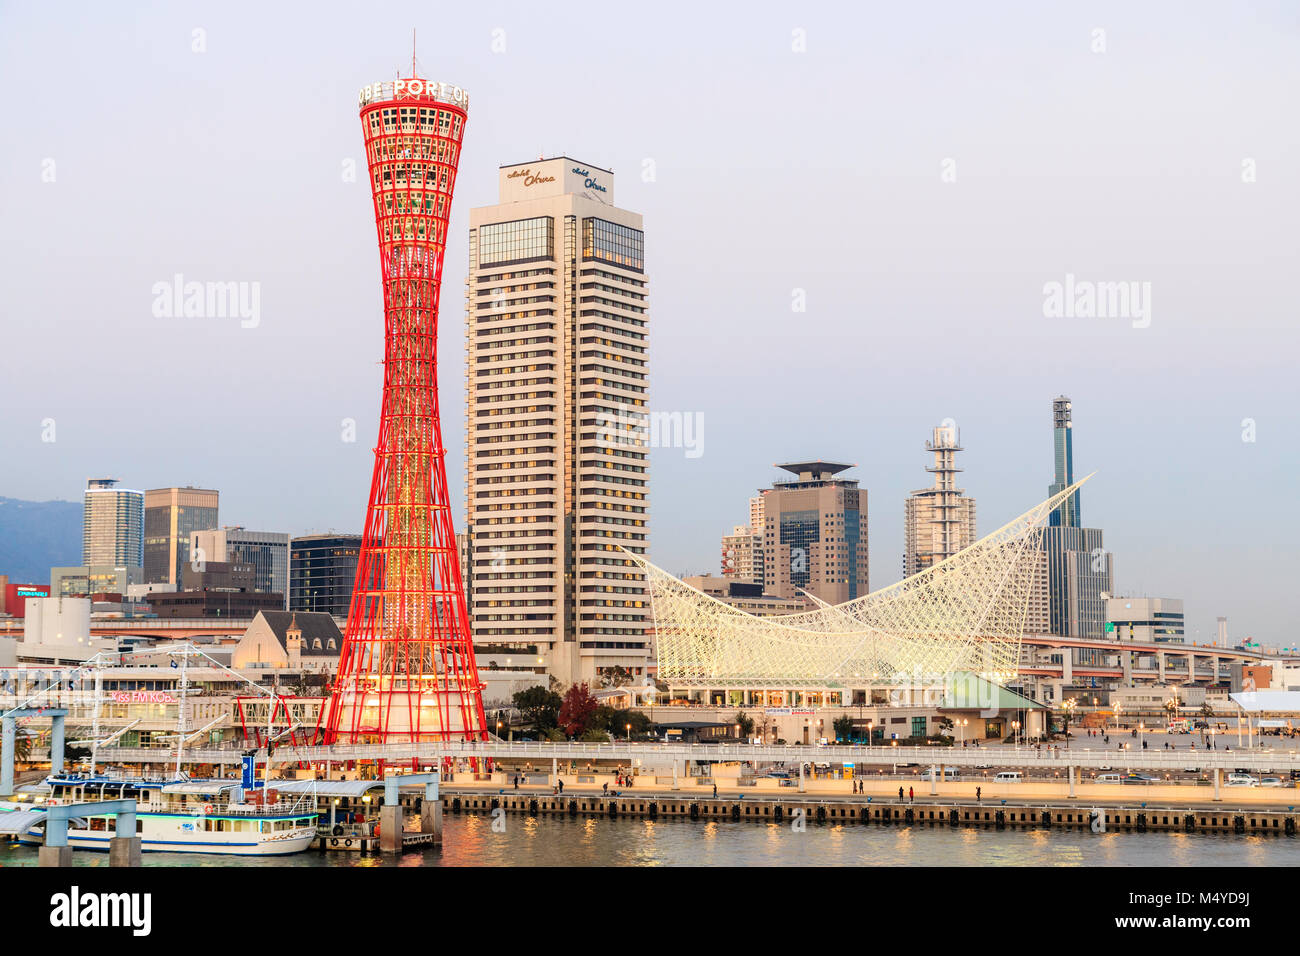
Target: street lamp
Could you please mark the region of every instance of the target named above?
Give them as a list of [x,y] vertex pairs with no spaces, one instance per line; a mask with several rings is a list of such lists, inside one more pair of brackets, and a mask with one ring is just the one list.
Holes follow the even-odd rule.
[[1011,723],[1013,731],[1013,735],[1017,749],[1019,749],[1020,743],[1020,728],[1021,726],[1020,721],[1016,720]]
[[630,733],[630,722],[626,724],[627,737],[629,744],[631,740]]
[[1068,748],[1070,744],[1070,721],[1073,711],[1077,704],[1077,699],[1073,698],[1068,698],[1062,702],[1062,707],[1065,712],[1065,734]]

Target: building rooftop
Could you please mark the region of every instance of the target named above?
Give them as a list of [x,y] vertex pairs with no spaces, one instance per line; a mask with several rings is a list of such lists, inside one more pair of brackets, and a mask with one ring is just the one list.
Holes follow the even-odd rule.
[[816,477],[825,477],[837,474],[857,466],[854,464],[830,462],[821,460],[777,464],[773,466],[798,475],[810,473]]
[[502,163],[498,169],[506,169],[529,165],[556,160],[563,160],[613,175],[613,170],[600,167],[564,154],[560,154],[552,156],[540,156],[536,159],[512,163]]
[[[287,632],[292,624],[302,632],[303,645],[301,649],[303,656],[338,656],[342,648],[343,636],[332,616],[326,612],[286,611],[262,611],[258,613],[265,621],[280,644],[287,649]],[[318,638],[320,647],[315,647]]]

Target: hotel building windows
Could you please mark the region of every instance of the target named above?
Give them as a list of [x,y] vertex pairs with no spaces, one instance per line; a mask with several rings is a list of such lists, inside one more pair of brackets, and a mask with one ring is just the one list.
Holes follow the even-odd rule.
[[590,167],[562,157],[501,168],[499,204],[471,211],[469,276],[466,285],[466,529],[471,627],[476,644],[507,646],[536,656],[559,680],[599,682],[620,672],[642,681],[651,654],[649,598],[643,575],[622,549],[644,555],[648,542],[648,448],[609,439],[602,424],[644,417],[647,391],[647,297],[640,216],[612,206],[613,174],[600,174],[606,190],[592,195],[571,170]]

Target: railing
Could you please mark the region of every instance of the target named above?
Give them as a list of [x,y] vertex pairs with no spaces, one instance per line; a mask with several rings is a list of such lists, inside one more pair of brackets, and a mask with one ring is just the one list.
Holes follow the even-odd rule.
[[[277,745],[272,756],[272,763],[315,763],[361,760],[414,760],[434,763],[443,758],[522,758],[578,760],[615,760],[652,759],[715,762],[847,762],[894,766],[939,764],[950,767],[1037,766],[1058,769],[1070,767],[1127,770],[1180,770],[1193,765],[1203,770],[1244,768],[1258,771],[1300,769],[1300,757],[1295,750],[1250,749],[1177,751],[1129,749],[1107,750],[1082,747],[1038,750],[1032,748],[999,745],[973,748],[937,747],[822,746],[798,744],[731,744],[531,742],[503,743],[472,741],[389,744],[338,744],[326,746]],[[186,760],[197,763],[234,762],[244,747],[193,747],[186,751]],[[122,762],[156,759],[159,754],[137,748],[102,748],[100,760]]]

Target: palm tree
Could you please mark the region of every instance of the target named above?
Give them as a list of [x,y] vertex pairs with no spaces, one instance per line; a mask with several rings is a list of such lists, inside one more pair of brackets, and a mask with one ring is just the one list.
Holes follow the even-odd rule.
[[32,737],[28,734],[20,731],[15,738],[15,747],[14,756],[15,762],[26,762],[30,759],[32,746]]

